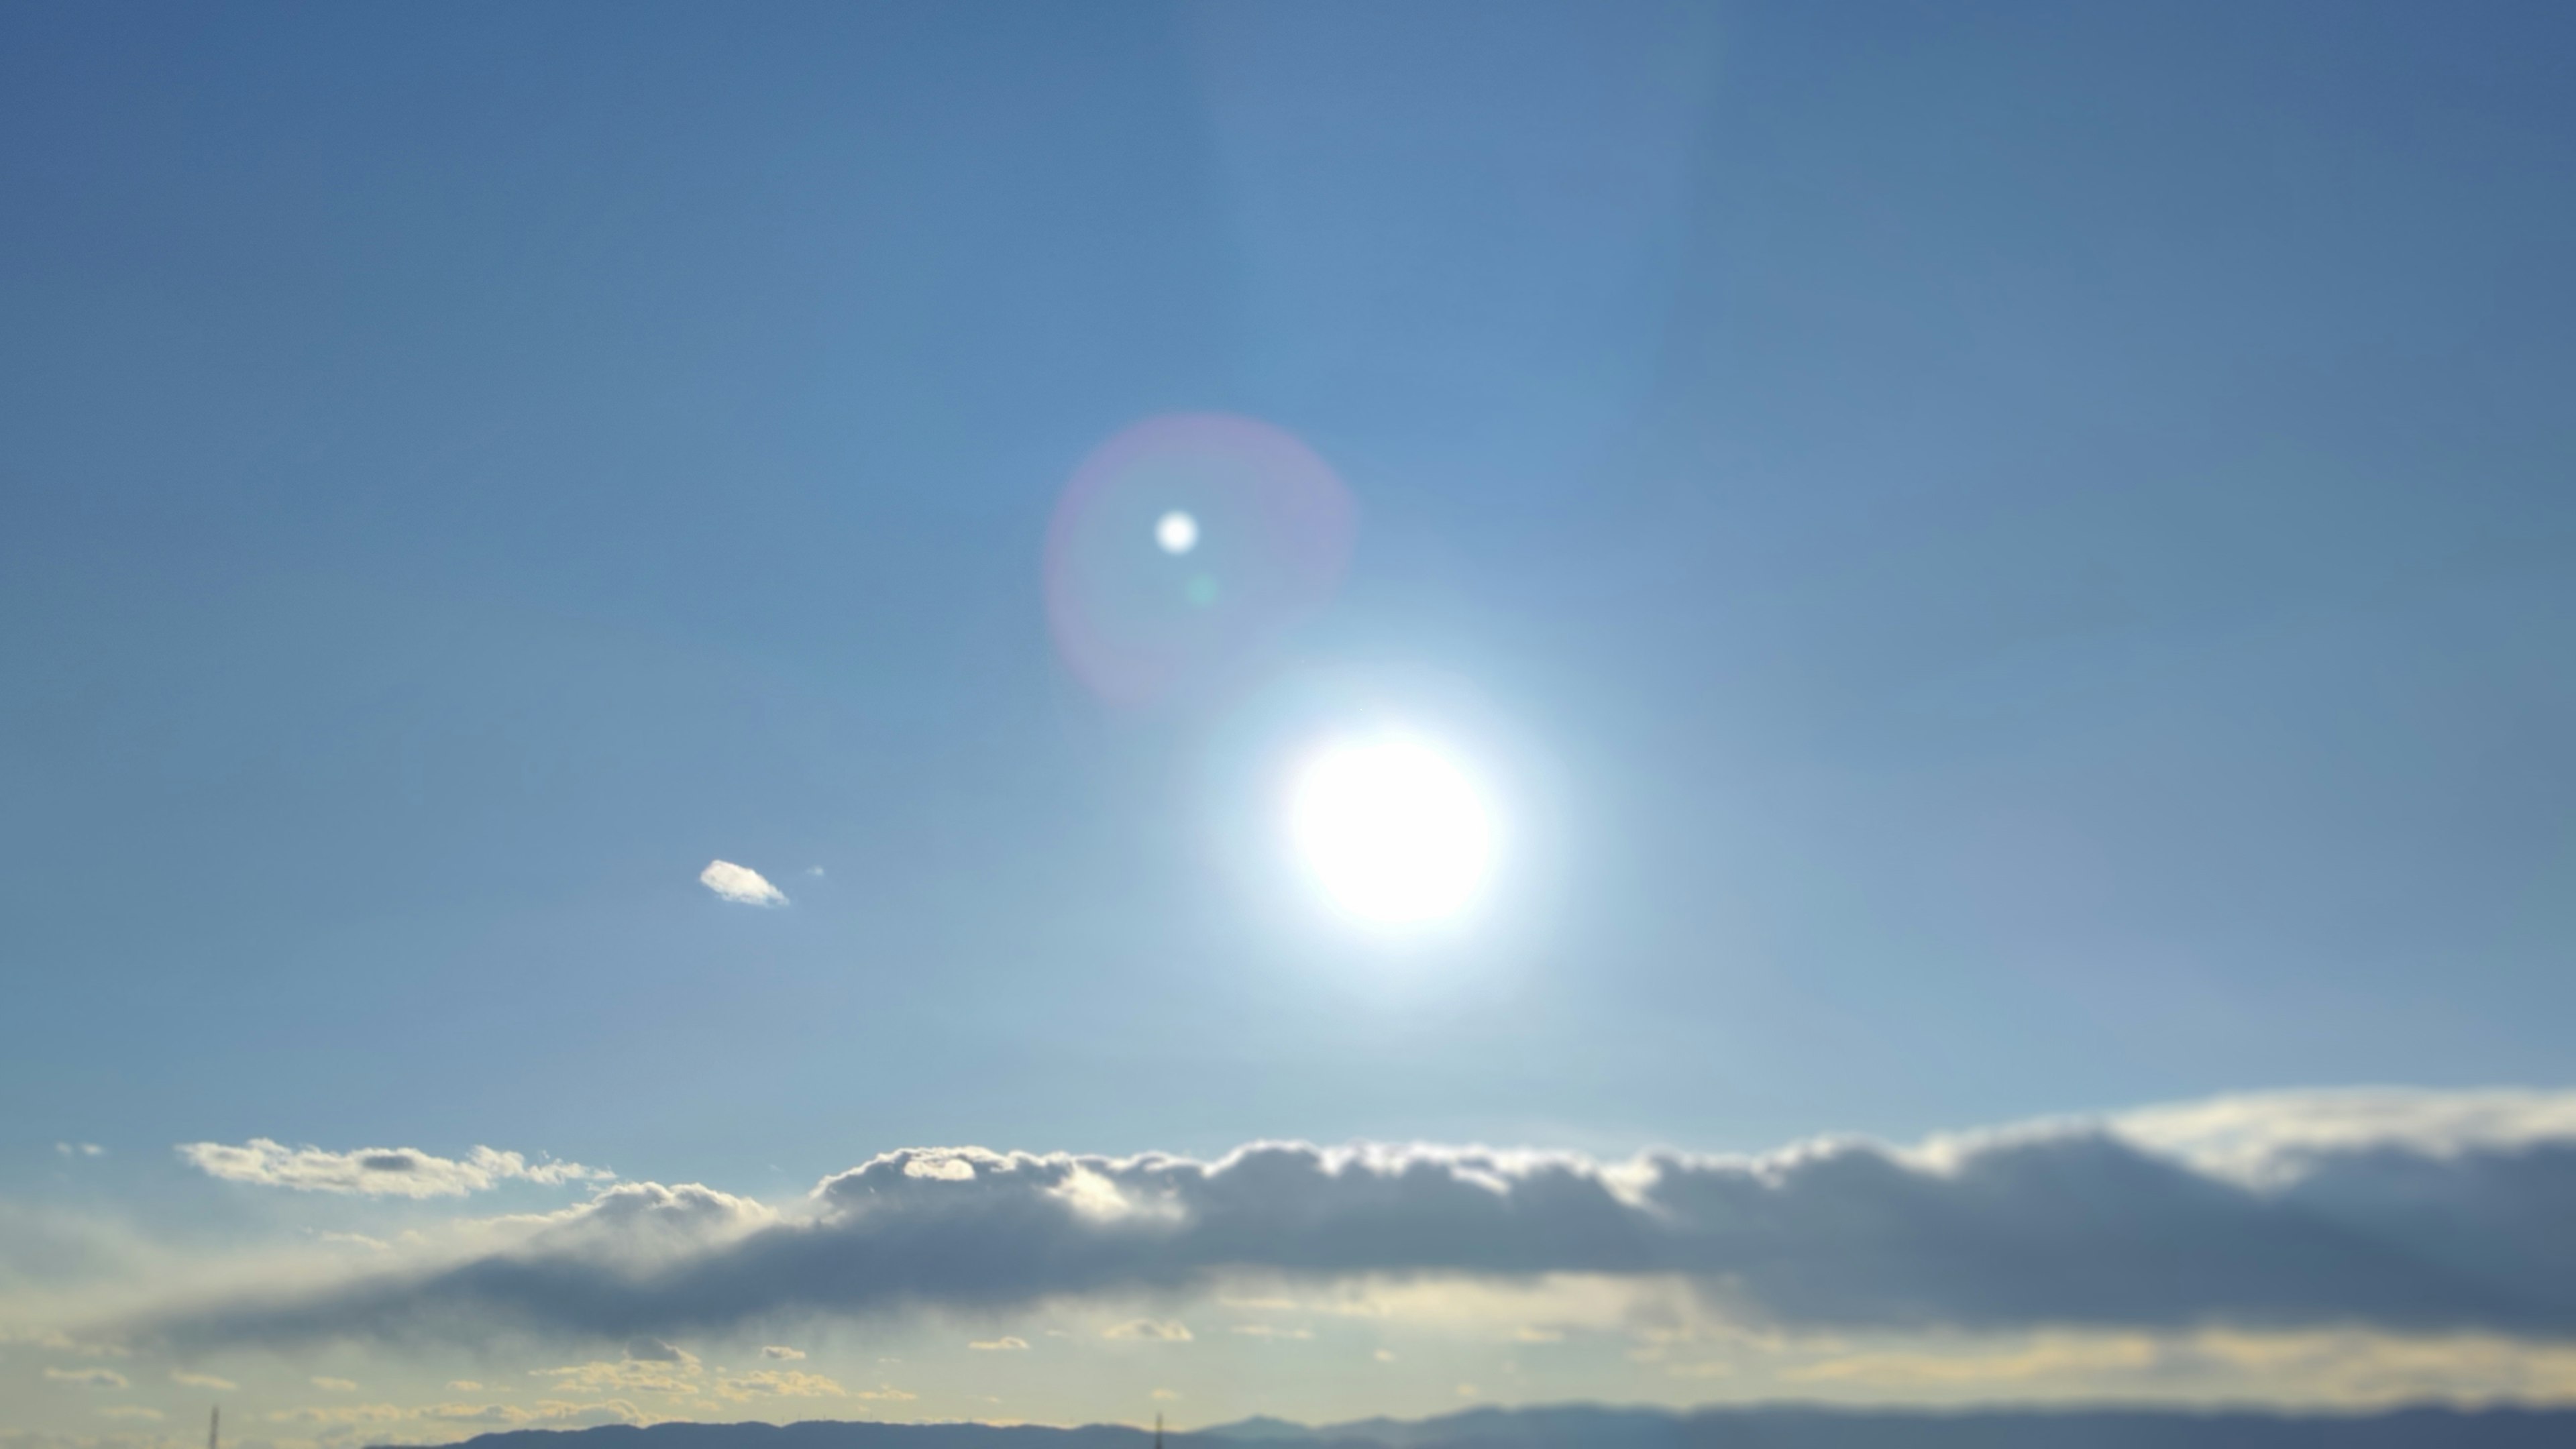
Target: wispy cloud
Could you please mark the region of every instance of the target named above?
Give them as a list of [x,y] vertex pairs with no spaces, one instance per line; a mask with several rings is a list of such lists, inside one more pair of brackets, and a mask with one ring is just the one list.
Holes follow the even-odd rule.
[[532,1376],[549,1379],[557,1392],[645,1391],[678,1394],[698,1393],[702,1361],[694,1354],[656,1339],[644,1338],[630,1344],[621,1360],[602,1360],[531,1371]]
[[1184,1342],[1193,1340],[1194,1336],[1186,1324],[1176,1321],[1161,1321],[1149,1319],[1137,1319],[1112,1326],[1103,1332],[1104,1337],[1112,1339]]
[[823,1375],[791,1370],[763,1370],[717,1378],[713,1389],[719,1397],[737,1401],[768,1397],[793,1398],[845,1397],[845,1391],[837,1381]]
[[224,1180],[328,1193],[419,1198],[468,1195],[513,1180],[549,1185],[613,1179],[614,1173],[569,1162],[529,1161],[521,1154],[478,1146],[462,1159],[447,1159],[412,1148],[364,1148],[339,1153],[311,1146],[290,1148],[272,1139],[256,1138],[240,1146],[206,1142],[181,1144],[175,1149],[183,1159],[208,1174]]
[[130,1382],[123,1374],[101,1367],[66,1369],[48,1366],[43,1369],[42,1376],[50,1382],[81,1387],[121,1390],[130,1387]]
[[239,1386],[234,1382],[214,1375],[194,1372],[174,1371],[170,1376],[172,1382],[182,1386],[199,1388],[222,1392],[232,1392]]
[[106,1149],[98,1144],[90,1143],[57,1142],[54,1147],[58,1155],[69,1157],[98,1157],[106,1154]]
[[2576,1093],[2515,1090],[2432,1092],[2397,1089],[2350,1089],[2244,1094],[2132,1112],[2111,1119],[2116,1134],[2152,1151],[2181,1158],[2203,1172],[2255,1186],[2286,1186],[2328,1165],[2335,1156],[2393,1151],[2419,1157],[2454,1158],[2468,1153],[2507,1154],[2576,1141]]
[[765,1358],[789,1361],[803,1360],[808,1356],[802,1351],[792,1347],[777,1345],[769,1345],[761,1348],[760,1353]]
[[755,870],[719,859],[710,862],[699,875],[700,882],[721,898],[734,903],[766,907],[783,906],[790,902],[786,895]]
[[[2104,1120],[2021,1125],[1899,1149],[1855,1140],[1817,1140],[1756,1158],[1655,1154],[1616,1164],[1556,1153],[1260,1143],[1213,1161],[908,1148],[824,1180],[801,1209],[785,1215],[702,1188],[619,1187],[506,1252],[406,1278],[370,1277],[291,1300],[235,1303],[164,1326],[180,1338],[265,1340],[516,1329],[615,1336],[734,1329],[766,1319],[932,1305],[995,1308],[1069,1295],[1186,1289],[1241,1271],[1319,1278],[1379,1274],[1675,1276],[1737,1315],[1819,1327],[2011,1329],[2058,1325],[2150,1329],[2359,1325],[2400,1330],[2576,1334],[2576,1266],[2561,1238],[2576,1213],[2576,1128],[2557,1127],[2570,1096],[2447,1113],[2440,1093],[2365,1101],[2339,1096],[2246,1098]],[[1120,1336],[1178,1338],[1177,1326],[1137,1319]]]
[[[0,1346],[23,1346],[90,1357],[126,1357],[131,1352],[124,1344],[95,1338],[76,1338],[56,1328],[37,1328],[15,1329],[0,1327]],[[66,1245],[59,1240],[47,1241],[40,1236],[48,1250],[60,1252]],[[6,1216],[0,1216],[0,1226],[6,1226]],[[73,1250],[77,1252],[82,1245],[72,1244]]]
[[967,1345],[971,1350],[988,1351],[1027,1351],[1030,1346],[1027,1341],[1016,1336],[1005,1336],[989,1340],[972,1341]]
[[531,1426],[583,1427],[610,1424],[648,1424],[654,1418],[627,1400],[615,1399],[592,1402],[542,1400],[530,1406],[454,1402],[414,1406],[385,1403],[305,1406],[272,1411],[266,1417],[273,1423],[329,1429],[366,1429],[372,1436],[383,1432],[382,1426],[409,1423],[446,1427],[517,1428]]

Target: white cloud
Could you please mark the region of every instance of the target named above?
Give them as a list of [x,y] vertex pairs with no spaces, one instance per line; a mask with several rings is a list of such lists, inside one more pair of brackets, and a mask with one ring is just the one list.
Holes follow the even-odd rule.
[[769,1345],[761,1348],[760,1353],[765,1358],[790,1361],[803,1360],[808,1356],[802,1351],[792,1347],[777,1345]]
[[2146,1149],[2183,1160],[2202,1172],[2259,1187],[2282,1187],[2305,1177],[2333,1155],[2392,1151],[2448,1161],[2468,1153],[2508,1153],[2576,1140],[2576,1092],[2506,1091],[2424,1092],[2395,1088],[2243,1094],[2132,1112],[2111,1118],[2111,1130]]
[[392,1245],[381,1239],[360,1233],[335,1231],[326,1231],[316,1234],[319,1241],[365,1248],[370,1251],[379,1253],[391,1251]]
[[697,1392],[701,1360],[694,1354],[658,1340],[646,1339],[630,1345],[623,1360],[602,1360],[531,1372],[535,1376],[553,1379],[556,1391],[613,1391],[688,1394]]
[[310,1380],[311,1385],[317,1389],[335,1392],[354,1392],[360,1386],[353,1381],[343,1378],[324,1376],[313,1376]]
[[789,905],[789,898],[755,870],[719,859],[710,862],[700,874],[699,881],[721,898],[734,903],[766,907]]
[[[338,1153],[311,1146],[291,1148],[266,1137],[238,1146],[209,1142],[180,1144],[175,1150],[188,1162],[216,1178],[307,1191],[416,1198],[467,1195],[513,1179],[544,1185],[610,1180],[615,1174],[575,1163],[551,1161],[530,1162],[521,1154],[477,1146],[463,1159],[445,1159],[414,1148],[367,1148]],[[378,1246],[375,1240],[336,1234],[331,1236]]]
[[129,1379],[118,1372],[101,1367],[78,1369],[63,1369],[49,1366],[43,1369],[43,1377],[51,1382],[87,1387],[122,1390],[130,1387]]
[[967,1345],[970,1349],[982,1351],[1024,1351],[1030,1349],[1027,1341],[1016,1336],[1005,1336],[991,1340],[972,1341]]
[[170,1376],[172,1382],[184,1386],[224,1392],[236,1391],[238,1384],[214,1375],[193,1372],[173,1371]]
[[99,1157],[106,1154],[106,1149],[98,1144],[86,1143],[56,1142],[55,1147],[58,1155],[67,1156]]
[[764,1370],[719,1378],[714,1385],[718,1397],[738,1401],[762,1397],[800,1398],[845,1397],[845,1391],[836,1381],[821,1375],[791,1370]]

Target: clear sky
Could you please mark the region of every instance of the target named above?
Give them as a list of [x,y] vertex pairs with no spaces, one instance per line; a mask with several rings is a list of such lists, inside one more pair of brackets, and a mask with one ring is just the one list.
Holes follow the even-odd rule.
[[[2556,4],[1696,5],[17,6],[0,13],[0,1312],[1,1431],[149,1430],[185,1361],[43,1350],[162,1269],[438,1227],[455,1201],[291,1185],[278,1162],[173,1147],[500,1150],[781,1206],[883,1151],[935,1145],[1210,1160],[1250,1141],[1483,1143],[1588,1154],[1757,1152],[1833,1132],[1886,1139],[2284,1088],[2516,1089],[2522,1144],[2576,1083],[2576,179],[2576,13]],[[1274,515],[1201,509],[1210,590],[1280,570],[1275,610],[1143,692],[1105,689],[1049,606],[1050,526],[1085,460],[1137,423],[1205,413],[1309,453],[1348,517],[1284,552]],[[1290,857],[1283,781],[1317,741],[1392,726],[1434,742],[1474,778],[1502,841],[1488,888],[1456,924],[1397,940],[1336,917]],[[1176,1411],[1410,1412],[1501,1374],[1487,1355],[1399,1392],[1248,1366]],[[260,1373],[480,1383],[486,1370],[410,1369],[335,1328]],[[1527,1396],[1691,1399],[1711,1377],[1626,1386],[1633,1334]],[[1015,1416],[1137,1418],[1151,1408],[1030,1367]],[[574,1211],[608,1180],[501,1174],[474,1210]],[[550,1364],[633,1370],[623,1327],[537,1325]],[[711,1366],[736,1323],[682,1313],[636,1323]],[[1602,1269],[1582,1253],[1423,1265],[1370,1252],[1336,1265],[1375,1269]],[[1067,1334],[1182,1312],[1048,1298]],[[862,1303],[821,1314],[873,1356],[905,1328]],[[870,1413],[857,1356],[797,1415]],[[730,901],[699,878],[718,859],[758,873],[785,903]],[[1529,1327],[1532,1346],[1644,1319],[1597,1306]],[[1035,1318],[937,1329],[938,1343],[1046,1341]],[[328,1434],[440,1437],[417,1421],[329,1421]],[[2463,1310],[2436,1327],[2513,1336],[2532,1322]],[[379,1353],[341,1376],[292,1356]]]

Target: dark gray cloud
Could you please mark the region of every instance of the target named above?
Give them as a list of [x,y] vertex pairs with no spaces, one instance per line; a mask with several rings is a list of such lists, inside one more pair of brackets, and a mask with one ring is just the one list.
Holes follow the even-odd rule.
[[1762,1158],[1649,1157],[1607,1166],[1580,1157],[1467,1149],[1251,1145],[1213,1163],[1159,1155],[1128,1159],[939,1149],[892,1152],[821,1183],[804,1211],[784,1216],[703,1188],[620,1187],[512,1250],[424,1274],[370,1279],[289,1300],[232,1303],[160,1325],[179,1339],[284,1340],[338,1336],[481,1335],[501,1327],[618,1339],[922,1305],[999,1306],[1066,1294],[1186,1288],[1232,1269],[1307,1274],[1684,1274],[1745,1311],[1805,1325],[1908,1327],[2342,1325],[2576,1335],[2576,1141],[2553,1135],[2275,1131],[2284,1151],[2249,1161],[2239,1140],[2218,1156],[2110,1123],[2026,1129],[1901,1151],[1861,1142],[1821,1142]]

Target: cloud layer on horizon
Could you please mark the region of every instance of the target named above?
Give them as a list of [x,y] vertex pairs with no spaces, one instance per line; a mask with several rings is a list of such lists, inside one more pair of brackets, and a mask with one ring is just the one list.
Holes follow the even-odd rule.
[[498,1330],[616,1339],[917,1306],[997,1307],[1068,1295],[1190,1289],[1235,1270],[1305,1275],[1574,1273],[1683,1276],[1730,1313],[1802,1326],[1912,1328],[2327,1326],[2576,1337],[2576,1094],[2339,1093],[2239,1097],[2097,1121],[2033,1124],[1897,1149],[1858,1140],[1820,1140],[1754,1158],[1658,1153],[1611,1165],[1573,1155],[1464,1148],[1254,1144],[1211,1163],[1158,1154],[1122,1159],[960,1148],[893,1151],[822,1182],[801,1210],[784,1214],[707,1188],[630,1184],[558,1214],[517,1247],[431,1270],[364,1277],[296,1297],[223,1302],[154,1324],[150,1334],[184,1343],[429,1335],[469,1340]]

